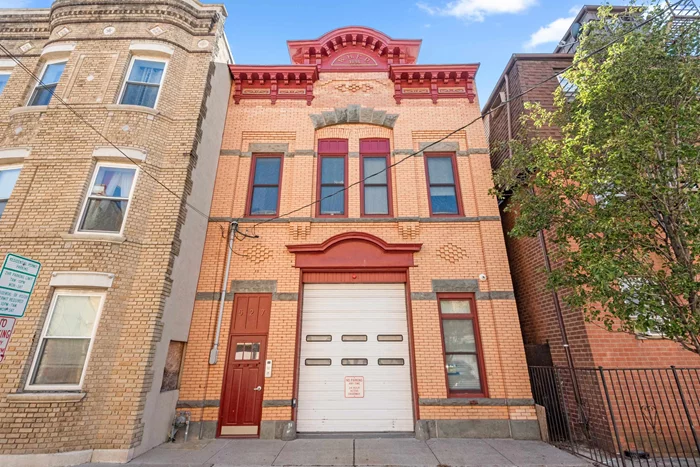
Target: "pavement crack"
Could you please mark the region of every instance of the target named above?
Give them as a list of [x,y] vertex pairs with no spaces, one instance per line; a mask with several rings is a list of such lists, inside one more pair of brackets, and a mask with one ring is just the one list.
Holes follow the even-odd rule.
[[285,447],[286,447],[287,441],[285,441],[282,447],[279,451],[270,465],[273,466],[274,466],[279,456]]
[[436,462],[438,466],[443,465],[440,460],[432,449],[428,442],[427,441],[423,441],[430,451],[435,458]]

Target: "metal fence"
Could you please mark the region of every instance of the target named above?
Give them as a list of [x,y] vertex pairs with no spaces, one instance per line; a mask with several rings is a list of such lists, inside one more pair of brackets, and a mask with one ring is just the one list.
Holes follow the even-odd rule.
[[700,466],[700,368],[680,368],[624,369],[547,367],[532,366],[529,370],[534,399],[544,409],[547,427],[546,433],[551,444],[591,460],[599,465],[616,466]]

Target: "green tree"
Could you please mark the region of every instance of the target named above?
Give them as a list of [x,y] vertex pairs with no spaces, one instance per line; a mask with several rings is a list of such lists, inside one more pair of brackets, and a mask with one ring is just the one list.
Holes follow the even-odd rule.
[[[639,28],[601,8],[598,21],[586,24],[573,66],[564,76],[579,89],[573,101],[557,90],[554,112],[527,102],[523,137],[512,144],[512,156],[494,175],[497,196],[511,198],[506,210],[515,210],[518,214],[512,237],[536,236],[540,230],[549,231],[556,268],[549,276],[549,287],[567,291],[564,298],[570,306],[583,310],[587,319],[604,323],[609,330],[634,333],[656,331],[700,355],[700,132],[700,21],[680,26],[657,14],[662,6],[636,12],[638,22],[658,16]],[[559,127],[561,138],[527,137],[546,126]],[[606,49],[602,46],[615,38],[620,40]],[[583,60],[586,56],[603,47],[603,51]]]

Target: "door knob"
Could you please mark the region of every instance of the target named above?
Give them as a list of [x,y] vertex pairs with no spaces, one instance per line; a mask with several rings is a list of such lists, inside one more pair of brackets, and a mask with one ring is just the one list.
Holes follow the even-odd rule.
[[258,386],[252,390],[257,391],[261,391],[262,389],[262,387],[260,386]]

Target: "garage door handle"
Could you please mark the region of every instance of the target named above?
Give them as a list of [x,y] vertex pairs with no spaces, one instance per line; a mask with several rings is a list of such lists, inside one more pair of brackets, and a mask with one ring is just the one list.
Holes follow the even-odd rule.
[[262,387],[260,386],[257,387],[252,390],[257,391],[261,391],[262,389]]

